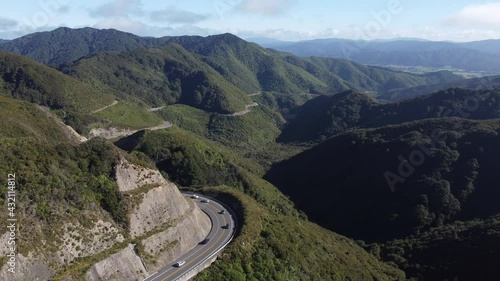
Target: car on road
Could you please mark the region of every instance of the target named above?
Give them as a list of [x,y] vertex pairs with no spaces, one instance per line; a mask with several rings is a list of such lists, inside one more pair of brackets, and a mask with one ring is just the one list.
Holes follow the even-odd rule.
[[229,223],[225,224],[227,225],[222,226],[223,229],[229,229]]
[[177,262],[173,265],[176,267],[180,267],[186,263],[184,262],[186,261],[182,260]]
[[224,209],[219,212],[221,214],[225,214],[226,212]]
[[210,240],[211,239],[208,238],[204,239],[204,240],[199,243],[201,244],[207,244]]
[[191,198],[196,199],[200,198],[199,197],[198,195],[194,194],[193,195],[192,193]]
[[210,201],[211,200],[204,198],[206,199],[201,200],[202,203],[209,203]]

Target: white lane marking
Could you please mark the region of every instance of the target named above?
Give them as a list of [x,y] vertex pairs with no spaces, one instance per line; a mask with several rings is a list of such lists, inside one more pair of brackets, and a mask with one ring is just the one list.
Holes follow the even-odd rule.
[[[215,212],[210,208],[208,207],[208,203],[196,203],[199,207],[208,211],[217,219],[217,229],[213,223],[212,227],[215,232],[215,236],[217,235],[220,230],[220,222],[216,212]],[[167,273],[172,270],[173,270],[177,269],[173,267],[168,267],[167,269],[158,273],[158,275],[148,281],[153,281],[157,279],[161,276]],[[189,255],[189,256],[185,257],[181,257],[180,260],[186,260],[190,258],[206,247],[203,246],[199,246],[199,249]],[[220,207],[225,210],[225,208],[216,202],[210,201],[210,203],[213,203],[214,207]],[[204,198],[200,197],[201,201],[202,200],[207,198]],[[152,275],[148,277],[149,279]],[[207,204],[207,205],[203,205],[203,204]],[[209,233],[209,235],[211,234],[213,233]]]

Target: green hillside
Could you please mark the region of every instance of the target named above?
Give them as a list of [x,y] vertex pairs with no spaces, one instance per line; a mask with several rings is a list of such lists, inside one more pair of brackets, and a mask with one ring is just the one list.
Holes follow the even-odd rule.
[[[17,237],[17,253],[27,256],[31,254],[41,258],[47,257],[58,250],[62,243],[59,239],[63,236],[62,221],[86,224],[93,220],[108,221],[121,228],[126,228],[126,216],[121,196],[113,178],[114,170],[120,152],[110,144],[98,139],[77,146],[61,123],[46,111],[34,104],[5,97],[0,97],[0,159],[0,171],[16,174],[16,217],[19,222],[19,231],[24,234]],[[0,193],[7,194],[7,183],[5,177],[1,181]],[[0,219],[7,221],[7,212],[2,212]],[[5,196],[1,196],[0,204],[7,205]],[[2,256],[0,263],[3,266],[7,260]],[[43,239],[47,243],[40,243]]]
[[404,273],[391,266],[380,262],[373,256],[365,252],[351,240],[326,230],[303,219],[292,216],[281,215],[262,207],[248,196],[229,187],[219,187],[215,188],[205,188],[202,192],[226,202],[231,202],[230,207],[235,210],[242,227],[237,237],[226,249],[223,255],[219,258],[208,268],[196,276],[194,280],[217,280],[226,281],[249,280],[280,280],[284,281],[295,280],[357,280],[361,281],[370,280],[385,280],[390,281],[405,280]]
[[278,140],[285,142],[317,142],[346,131],[359,128],[372,128],[429,118],[448,117],[458,117],[481,120],[485,119],[500,118],[500,90],[482,90],[478,91],[454,88],[442,91],[433,94],[393,103],[380,103],[365,94],[356,93],[351,91],[331,96],[320,96],[293,110],[296,116],[284,129]]
[[0,125],[0,138],[5,139],[23,139],[32,138],[45,143],[61,143],[70,142],[71,138],[66,134],[68,134],[55,119],[35,105],[27,102],[16,100],[6,97],[0,95]]
[[[265,177],[292,199],[294,203],[314,221],[331,230],[350,237],[371,242],[384,242],[397,238],[405,240],[408,235],[417,235],[436,227],[446,226],[451,223],[477,219],[481,220],[500,213],[496,199],[500,194],[495,182],[499,157],[498,138],[500,123],[499,119],[483,121],[468,121],[456,118],[438,118],[373,129],[357,130],[336,136],[307,151],[274,166]],[[485,275],[499,279],[498,271],[484,271],[492,268],[484,267],[467,254],[460,254],[460,261],[482,269]],[[430,267],[436,266],[429,250],[427,257],[418,262]],[[499,252],[495,240],[484,240],[484,247]],[[439,268],[434,268],[433,274],[447,272],[452,266],[448,264],[441,264]],[[464,238],[462,242],[456,241],[456,246],[465,252],[471,240]],[[435,239],[435,247],[447,247]]]
[[[484,196],[496,194],[495,189],[489,187],[497,150],[494,142],[499,121],[469,121],[453,118],[431,119],[367,130],[358,130],[336,136],[305,152],[276,165],[267,177],[304,210],[313,218],[317,219],[329,228],[354,237],[370,240],[388,239],[454,220],[460,215],[493,215],[500,210],[487,202],[493,202]],[[425,165],[416,168],[414,174],[402,183],[389,185],[385,177],[387,170],[398,174],[399,156],[407,157],[420,146],[429,146],[430,137],[435,130],[446,136],[446,141],[439,141],[426,158]],[[324,200],[328,202],[330,217],[315,208]],[[370,222],[363,222],[363,230],[357,228],[362,224],[353,223],[365,216],[372,216]],[[424,213],[415,213],[415,208],[421,204],[426,207]],[[471,203],[480,198],[485,200],[481,207]],[[429,198],[428,206],[423,203],[422,194]],[[365,192],[371,196],[356,197],[360,192]],[[377,224],[386,226],[366,231]],[[367,212],[371,208],[377,208],[377,213]],[[398,198],[404,198],[405,204],[398,203]],[[320,198],[315,195],[319,192],[326,195]],[[470,203],[469,210],[463,206]],[[391,188],[397,191],[391,194]],[[428,217],[420,216],[428,213]]]
[[[413,235],[405,239],[399,239],[382,244],[380,254],[382,258],[396,264],[411,276],[415,276],[421,280],[452,280],[459,277],[464,280],[478,280],[493,281],[498,280],[496,259],[500,253],[500,215],[489,218],[466,221],[460,221],[437,227],[417,235]],[[368,248],[375,248],[371,244]]]
[[256,44],[247,42],[231,34],[202,37],[193,36],[173,37],[167,39],[171,42],[176,42],[192,52],[202,55],[207,63],[222,74],[226,79],[249,93],[256,92],[260,90],[284,93],[313,93],[340,92],[350,89],[361,91],[382,92],[401,88],[459,80],[459,76],[453,75],[445,76],[441,74],[422,76],[388,70],[381,68],[366,66],[340,59],[314,58],[306,59],[268,49],[264,49]]
[[[261,168],[253,162],[241,158],[238,154],[186,131],[174,127],[168,130],[152,132],[143,132],[118,141],[117,145],[137,155],[146,155],[155,161],[157,166],[169,179],[198,193],[206,193],[227,203],[235,210],[242,227],[237,238],[227,249],[221,260],[200,274],[196,280],[297,280],[310,279],[333,280],[368,280],[404,280],[404,274],[392,267],[382,263],[359,248],[353,241],[323,229],[307,221],[294,208],[292,203],[273,186],[254,174],[260,172]],[[211,188],[202,186],[227,185]]]
[[48,67],[21,56],[7,53],[0,53],[0,92],[5,96],[27,101],[36,104],[48,107],[67,123],[71,125],[79,132],[85,132],[88,125],[101,120],[91,115],[91,112],[112,103],[115,98],[110,89],[106,92],[100,91],[82,82]]
[[83,57],[105,51],[128,51],[143,47],[150,47],[163,44],[166,39],[156,38],[144,38],[128,33],[112,29],[102,30],[86,27],[87,28],[74,29],[62,27],[48,32],[42,32],[30,34],[7,42],[0,47],[1,51],[16,53],[30,58],[36,61],[56,67],[65,63],[77,60]]
[[450,88],[475,89],[475,90],[482,89],[496,89],[500,88],[500,76],[489,76],[478,78],[466,79],[455,81],[448,82],[444,83],[440,83],[429,85],[422,85],[409,88],[392,90],[388,92],[379,94],[377,98],[381,100],[388,101],[396,101],[415,97],[439,91]]
[[55,113],[67,124],[71,126],[80,133],[86,134],[91,127],[107,127],[111,126],[138,129],[158,125],[162,121],[156,114],[149,112],[149,108],[137,99],[132,97],[127,100],[121,100],[118,105],[99,111],[105,107],[111,105],[115,101],[117,91],[104,85],[98,86],[83,82],[56,70],[18,55],[7,53],[0,53],[0,94],[17,99],[47,107]]
[[88,113],[113,102],[114,96],[109,92],[100,92],[88,85],[49,67],[35,62],[22,56],[0,52],[0,86],[7,95],[41,105],[47,106],[55,110],[63,110],[72,111],[80,113]]
[[[137,91],[149,104],[171,103],[178,100],[180,93],[179,85],[187,89],[181,89],[188,97],[183,103],[200,103],[196,90],[205,98],[205,91],[214,92],[217,97],[222,90],[227,100],[222,103],[223,107],[238,107],[234,98],[241,99],[236,92],[254,93],[262,90],[281,93],[311,93],[342,92],[350,89],[362,92],[366,91],[381,94],[394,90],[410,87],[455,81],[461,77],[448,73],[440,73],[425,75],[415,75],[374,67],[366,66],[340,59],[314,58],[305,59],[261,47],[256,44],[247,42],[231,34],[224,34],[205,37],[193,36],[186,36],[155,38],[144,38],[114,30],[100,30],[88,28],[78,29],[60,28],[53,31],[31,34],[1,45],[0,50],[19,53],[43,63],[63,68],[77,77],[85,79],[95,80],[95,74],[104,75],[102,83],[121,86],[120,90],[126,93]],[[180,44],[191,54],[170,52],[165,59],[159,54],[149,54],[144,57],[139,50],[145,48],[162,48],[167,42]],[[98,63],[101,67],[105,65],[103,72],[89,66],[82,66],[81,73],[75,73],[67,69],[64,65],[81,59],[86,60],[91,56],[89,64]],[[157,72],[162,72],[170,78],[181,79],[175,85],[163,84],[157,79],[164,75]],[[202,84],[202,89],[189,89],[190,85],[182,84],[183,79],[198,81],[195,85]],[[128,55],[115,54],[108,60],[104,59],[102,52],[132,52]],[[109,80],[116,80],[115,74],[129,81],[123,85]],[[171,59],[182,57],[180,65],[172,63]],[[151,67],[156,70],[151,73],[144,73],[144,67]],[[229,87],[226,83],[231,84],[239,90]],[[211,104],[207,107],[213,108],[218,106]],[[217,79],[214,72],[221,74]],[[92,58],[95,54],[100,59]],[[209,98],[214,103],[215,97]],[[162,69],[168,63],[169,67]],[[78,64],[84,65],[85,61]]]
[[[496,186],[496,170],[500,163],[500,90],[494,89],[498,76],[483,80],[463,80],[448,71],[416,75],[363,65],[341,59],[312,57],[303,58],[261,47],[230,34],[203,37],[191,36],[144,38],[114,30],[60,28],[53,31],[34,34],[0,44],[0,49],[25,55],[0,52],[0,159],[0,170],[18,173],[19,207],[22,225],[19,252],[45,258],[44,253],[54,253],[66,242],[52,237],[62,237],[65,231],[60,222],[78,223],[83,230],[99,219],[115,229],[106,242],[118,241],[116,235],[123,235],[123,240],[95,256],[80,256],[71,262],[50,260],[57,278],[78,279],[94,263],[124,245],[135,242],[128,235],[128,209],[132,200],[118,192],[114,171],[121,158],[150,167],[157,167],[165,178],[185,190],[212,196],[226,203],[235,211],[239,225],[235,239],[212,265],[197,276],[194,280],[371,280],[404,281],[407,274],[412,281],[451,280],[456,276],[471,281],[479,271],[478,280],[500,280],[495,264],[500,253],[499,235],[500,191]],[[65,124],[86,135],[93,129],[127,129],[140,131],[111,143],[98,138],[79,144],[71,134]],[[430,89],[439,89],[444,85],[457,85],[464,88],[489,85],[481,90],[449,88],[427,95],[419,95]],[[167,121],[174,125],[164,130],[141,130]],[[7,192],[4,178],[0,192]]]
[[226,81],[219,74],[204,63],[196,56],[188,52],[178,45],[169,44],[162,47],[147,49],[141,49],[130,52],[112,53],[104,53],[80,60],[63,68],[63,71],[92,85],[104,85],[119,91],[122,98],[132,97],[140,99],[152,107],[176,103],[180,103],[213,112],[230,113],[242,110],[250,101],[243,92]]

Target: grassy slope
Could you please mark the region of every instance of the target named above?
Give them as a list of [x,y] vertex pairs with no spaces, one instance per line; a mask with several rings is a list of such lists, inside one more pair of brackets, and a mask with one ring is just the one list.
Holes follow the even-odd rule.
[[27,102],[16,100],[2,96],[0,96],[0,125],[1,138],[16,139],[34,138],[40,141],[48,143],[61,143],[70,141],[67,137],[66,133],[59,127],[53,118],[49,117],[35,105]]
[[109,108],[97,114],[92,114],[93,111],[114,103],[116,91],[103,85],[97,86],[83,82],[43,65],[21,56],[7,53],[0,53],[0,87],[2,95],[49,107],[67,124],[71,126],[81,133],[87,133],[89,128],[105,124],[105,126],[113,125],[118,127],[141,128],[157,125],[162,120],[153,113],[149,112],[141,102],[134,99],[120,101],[118,105]]
[[88,113],[114,101],[114,97],[110,92],[106,93],[100,92],[82,82],[68,76],[48,67],[21,56],[7,53],[0,53],[0,76],[2,81],[0,85],[5,90],[7,94],[16,98],[47,106],[53,109],[61,109],[83,113]]
[[269,107],[261,105],[257,107],[253,107],[250,113],[245,115],[236,117],[228,116],[223,116],[216,114],[210,114],[194,108],[182,105],[167,106],[157,113],[166,120],[184,129],[223,145],[227,149],[234,150],[244,157],[258,162],[267,167],[278,160],[285,159],[301,151],[301,148],[287,145],[279,144],[275,142],[276,137],[280,134],[280,129],[283,125],[284,120],[279,114]]
[[159,116],[152,112],[150,112],[146,109],[133,104],[131,104],[122,102],[106,109],[93,115],[100,117],[106,124],[106,120],[110,121],[109,126],[117,127],[122,128],[139,129],[151,127],[159,124],[163,121]]

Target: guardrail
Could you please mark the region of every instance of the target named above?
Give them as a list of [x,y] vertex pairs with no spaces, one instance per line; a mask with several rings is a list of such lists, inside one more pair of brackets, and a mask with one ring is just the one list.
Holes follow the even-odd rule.
[[[222,206],[229,211],[234,222],[234,227],[233,227],[231,235],[228,240],[223,246],[218,249],[213,253],[196,264],[188,271],[174,280],[178,280],[193,272],[199,266],[203,264],[221,252],[233,239],[236,233],[238,222],[237,223],[237,218],[234,212],[225,204],[218,200],[204,196],[202,196],[208,198],[213,201],[216,202]],[[188,193],[183,193],[186,194]]]

